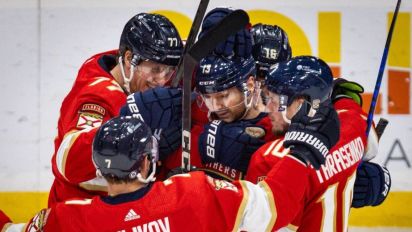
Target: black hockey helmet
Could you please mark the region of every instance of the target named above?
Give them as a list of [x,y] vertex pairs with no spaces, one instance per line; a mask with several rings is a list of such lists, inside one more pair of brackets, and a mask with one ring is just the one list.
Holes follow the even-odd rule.
[[119,50],[121,57],[127,49],[132,51],[134,56],[132,62],[136,65],[141,60],[150,60],[159,63],[172,66],[176,66],[178,63],[183,51],[183,45],[179,34],[176,28],[171,21],[162,15],[150,13],[139,13],[129,20],[126,24],[123,30],[120,41]]
[[142,120],[128,116],[119,116],[108,121],[99,128],[95,136],[93,143],[93,148],[92,157],[98,171],[103,176],[122,180],[123,179],[139,179],[139,181],[146,183],[153,180],[154,170],[152,170],[153,175],[150,175],[144,180],[140,174],[140,166],[147,154],[154,167],[158,159],[157,142],[155,138],[153,137],[149,127]]
[[286,33],[283,29],[276,25],[270,25],[258,23],[251,28],[251,32],[253,39],[252,55],[256,61],[257,69],[257,77],[264,77],[266,76],[270,66],[276,63],[289,60],[292,56],[292,50],[289,43],[288,37]]
[[269,91],[278,94],[278,95],[287,97],[285,104],[290,105],[296,97],[305,97],[311,104],[315,108],[330,97],[332,89],[333,75],[328,65],[324,61],[319,58],[311,56],[299,56],[291,59],[291,60],[278,63],[271,67],[266,79],[265,84]]
[[212,55],[205,58],[200,61],[199,68],[196,73],[196,89],[202,94],[206,94],[220,92],[236,86],[241,92],[245,91],[246,86],[244,86],[250,75],[255,75],[255,62],[252,56],[249,56],[249,58],[235,57],[228,58],[223,56]]

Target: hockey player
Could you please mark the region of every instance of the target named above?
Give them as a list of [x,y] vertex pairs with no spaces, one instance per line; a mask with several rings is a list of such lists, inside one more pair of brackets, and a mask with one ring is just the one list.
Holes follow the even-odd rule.
[[292,56],[292,50],[286,33],[283,29],[276,25],[270,25],[258,23],[254,25],[251,29],[251,33],[253,40],[252,54],[256,62],[256,94],[260,96],[260,99],[264,105],[266,100],[265,93],[267,91],[264,87],[264,81],[270,66],[280,62],[289,60]]
[[[271,132],[271,124],[267,114],[261,111],[263,105],[259,100],[259,95],[254,94],[256,90],[255,73],[255,60],[251,56],[246,59],[242,58],[228,58],[221,56],[209,56],[201,61],[199,70],[196,75],[196,88],[203,104],[213,121],[206,125],[199,136],[199,150],[203,165],[205,170],[226,179],[232,180],[237,179],[241,179],[246,171],[250,158],[254,151],[266,141],[270,141],[275,138]],[[223,127],[227,128],[220,138],[216,139],[215,135],[218,134]],[[215,149],[215,147],[220,147],[220,149]]]
[[[251,56],[252,43],[250,33],[248,27],[229,37],[225,42],[219,44],[209,58],[216,57],[216,61],[208,60],[215,63],[212,65],[220,65],[218,63],[226,64],[230,66],[223,70],[218,74],[220,79],[225,79],[223,75],[225,71],[231,72],[238,68],[242,68],[241,72],[248,72],[241,75],[245,75],[241,81],[245,82],[249,77],[254,75],[253,59]],[[167,139],[160,140],[160,151],[164,166],[162,176],[166,176],[166,173],[181,165],[181,133],[180,128],[173,127],[161,134],[168,134]],[[199,167],[203,165],[199,155],[198,149],[198,136],[203,130],[203,126],[209,122],[207,115],[205,118],[205,112],[202,112],[196,104],[192,104],[192,152],[191,159],[192,165]],[[233,10],[228,8],[215,8],[206,15],[202,25],[202,30],[199,37],[201,37],[212,27]],[[252,96],[249,96],[248,102],[250,111],[243,106],[235,107],[237,111],[232,119],[224,119],[229,121],[243,116],[236,115],[241,111],[247,113],[253,117],[261,116],[258,112],[256,105],[251,109]],[[133,96],[136,101],[140,112],[145,111],[151,108],[146,106],[148,104],[139,104],[145,102],[152,96],[159,96],[156,94],[142,94],[138,93]],[[129,103],[126,110],[122,110],[122,115],[133,115],[130,109]],[[235,81],[237,78],[235,73],[230,73],[227,75]],[[150,116],[157,113],[149,112],[147,117],[143,117],[146,123],[146,118],[150,120]],[[270,121],[267,119],[261,123],[270,127]],[[214,114],[210,118],[216,119],[221,116]],[[253,83],[252,86],[248,86],[250,93],[252,93]],[[242,95],[241,90],[233,92]],[[243,63],[249,65],[246,67],[242,67]],[[236,104],[243,101],[237,100]],[[203,104],[206,113],[208,111]],[[214,70],[218,66],[213,66]],[[259,145],[264,144],[261,141]],[[244,115],[247,119],[249,116]],[[175,109],[175,106],[170,107]],[[254,81],[248,81],[249,83]]]
[[289,60],[292,56],[292,51],[287,34],[282,28],[276,25],[271,25],[258,23],[253,26],[250,31],[253,38],[252,54],[256,62],[256,76],[259,81],[263,82],[271,65],[276,64],[276,63]]
[[[251,34],[253,38],[252,54],[255,59],[257,73],[249,70],[251,58],[247,57],[243,63],[230,66],[230,62],[221,57],[211,57],[202,61],[197,74],[196,87],[202,97],[202,101],[213,118],[222,121],[213,121],[206,126],[199,138],[199,150],[206,170],[229,180],[242,178],[246,172],[251,154],[265,141],[269,141],[275,137],[271,132],[271,124],[267,124],[268,120],[267,114],[262,112],[265,108],[260,100],[261,81],[258,77],[266,75],[265,70],[274,63],[290,59],[291,51],[286,34],[283,30],[276,26],[258,24],[251,28]],[[227,115],[233,118],[226,119]],[[223,104],[219,105],[220,100]]]
[[[318,140],[319,136],[315,138],[305,132],[308,128],[303,125],[308,121],[324,120],[328,116],[311,116],[317,111],[322,111],[316,108],[323,102],[328,100],[332,90],[332,74],[326,63],[315,57],[304,56],[292,58],[289,62],[280,63],[269,70],[269,74],[265,83],[269,91],[269,100],[267,104],[271,112],[270,116],[273,126],[273,132],[284,137],[268,143],[261,147],[252,157],[246,179],[255,183],[266,178],[266,172],[286,155],[300,150],[295,144],[312,143],[326,155],[326,161],[323,166],[315,160],[310,160],[314,168],[319,170],[312,169],[309,178],[312,185],[308,187],[303,203],[303,208],[288,227],[295,231],[347,231],[349,210],[351,206],[353,188],[356,176],[356,170],[365,152],[366,142],[366,117],[360,106],[351,99],[343,98],[335,102],[334,106],[339,115],[340,127],[340,133],[336,132],[335,136],[340,138],[338,143],[328,152],[322,149],[323,144]],[[315,126],[310,130],[316,130],[321,134],[334,132],[329,127]],[[300,107],[301,113],[303,107],[308,115],[297,121],[294,116]],[[288,133],[292,129],[300,128],[300,133]]]
[[58,134],[55,140],[55,152],[52,159],[52,168],[55,179],[49,194],[49,206],[73,197],[80,197],[87,198],[97,194],[106,194],[107,189],[106,182],[100,178],[96,178],[96,171],[91,158],[91,143],[98,127],[104,122],[118,114],[121,106],[126,103],[126,97],[130,93],[164,85],[171,76],[178,62],[182,52],[182,41],[175,27],[166,17],[156,14],[139,13],[129,20],[126,24],[121,35],[119,49],[98,54],[88,59],[82,66],[71,90],[62,103],[58,125]]
[[[192,231],[263,231],[274,230],[288,224],[302,206],[304,193],[309,186],[308,177],[309,168],[296,157],[304,157],[311,160],[320,153],[305,153],[300,156],[294,155],[288,156],[273,167],[266,180],[257,185],[242,181],[232,183],[207,177],[203,172],[193,172],[175,176],[163,182],[152,182],[158,158],[156,140],[152,135],[148,126],[138,118],[128,117],[114,117],[99,128],[93,143],[93,161],[96,166],[98,174],[104,177],[108,183],[108,196],[96,196],[91,199],[70,200],[41,211],[27,224],[6,224],[1,231],[89,231]],[[339,130],[337,122],[327,120],[319,123],[335,130]],[[325,135],[331,147],[336,140]],[[313,145],[305,144],[300,147],[310,150]],[[3,223],[9,221],[6,216],[3,216]],[[334,117],[332,113],[327,115]],[[326,112],[330,109],[325,107]]]

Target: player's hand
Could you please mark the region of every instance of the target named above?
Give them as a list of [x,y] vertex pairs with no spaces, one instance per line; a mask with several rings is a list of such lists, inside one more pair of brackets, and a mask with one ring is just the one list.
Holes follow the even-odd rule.
[[179,126],[172,126],[168,128],[163,130],[160,135],[159,144],[159,158],[160,160],[164,160],[166,158],[175,151],[181,146],[182,136],[182,130],[181,125],[177,125]]
[[12,222],[8,216],[0,209],[0,231],[4,231],[2,230],[4,226],[8,223],[11,223]]
[[181,125],[182,101],[181,102],[182,94],[181,89],[158,87],[142,92],[137,92],[128,96],[126,104],[121,108],[120,113],[121,116],[131,116],[140,118],[150,127],[152,131],[173,127]]
[[349,81],[343,78],[338,78],[333,81],[332,101],[334,102],[342,98],[348,98],[352,99],[361,106],[362,106],[363,102],[361,94],[364,92],[364,88],[358,83]]
[[389,172],[387,168],[375,163],[369,162],[362,162],[358,168],[353,192],[353,196],[352,207],[357,208],[368,206],[376,206],[381,204],[386,198],[390,190],[391,184],[391,177]]
[[329,149],[337,143],[339,139],[340,125],[337,113],[329,100],[328,100],[321,104],[321,105],[313,117],[306,116],[310,105],[304,101],[301,108],[292,119],[291,123],[285,136],[284,145],[285,147],[290,148],[291,155],[294,156],[302,161],[312,164],[315,169],[319,169],[321,164],[324,164],[325,160],[325,156],[329,153]]
[[199,150],[203,163],[211,163],[218,162],[226,166],[233,168],[242,172],[246,172],[251,156],[257,149],[265,143],[264,138],[266,132],[262,127],[243,121],[227,123],[217,120],[215,120],[205,126],[204,130],[199,137]]
[[[239,31],[234,35],[228,37],[225,41],[218,44],[214,51],[214,53],[218,55],[222,55],[228,57],[228,56],[249,57],[252,51],[252,39],[249,28],[246,28]],[[233,12],[233,9],[227,8],[219,7],[214,9],[207,13],[203,21],[201,31],[199,35],[199,38],[203,37],[207,32],[221,21],[224,17]]]

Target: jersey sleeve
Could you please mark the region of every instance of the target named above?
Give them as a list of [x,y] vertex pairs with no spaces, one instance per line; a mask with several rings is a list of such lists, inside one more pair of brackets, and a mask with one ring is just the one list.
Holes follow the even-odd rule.
[[277,162],[286,155],[288,154],[289,150],[283,147],[283,139],[278,139],[271,142],[266,143],[255,152],[252,156],[245,179],[246,180],[256,184],[257,183],[265,179],[268,173],[274,165]]
[[94,87],[82,93],[77,99],[72,111],[76,112],[75,116],[66,122],[65,129],[66,133],[62,137],[60,144],[56,149],[55,157],[52,162],[57,168],[59,174],[70,183],[78,184],[82,187],[89,190],[102,190],[101,186],[105,186],[105,181],[96,178],[95,172],[96,172],[91,156],[93,140],[98,128],[106,121],[118,114],[118,110],[125,100],[125,96],[121,89],[115,89],[120,87],[106,81],[97,82],[99,79],[89,85],[96,83]]

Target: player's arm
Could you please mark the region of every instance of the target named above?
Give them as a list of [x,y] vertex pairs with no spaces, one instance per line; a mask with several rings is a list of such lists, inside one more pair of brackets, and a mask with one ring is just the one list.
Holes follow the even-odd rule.
[[[96,171],[91,158],[91,146],[96,132],[100,125],[115,115],[110,107],[110,104],[106,102],[101,98],[88,96],[88,98],[83,100],[81,98],[77,105],[77,114],[69,124],[67,132],[63,137],[59,147],[58,148],[55,157],[53,161],[60,175],[64,177],[69,182],[83,185],[83,181],[86,187],[89,185],[88,181],[92,181],[96,176],[95,173]],[[98,187],[101,184],[97,183]]]
[[[367,117],[367,113],[363,112],[361,108],[363,104],[362,94],[364,90],[363,86],[358,83],[351,81],[349,81],[343,78],[336,78],[333,83],[333,89],[331,98],[334,104],[337,105],[338,110],[357,110],[362,116],[366,121]],[[377,155],[378,151],[378,137],[373,124],[372,129],[369,134],[367,140],[367,149],[362,159],[368,161],[372,159]],[[349,99],[354,102],[351,104],[338,102],[343,99]]]
[[[367,139],[367,149],[363,157],[363,161],[359,166],[357,171],[353,194],[352,207],[357,208],[368,206],[376,206],[381,204],[386,198],[389,192],[391,184],[391,177],[388,169],[378,164],[369,161],[378,155],[378,144],[379,140],[373,124],[373,126]],[[358,83],[345,80],[346,79],[339,78],[334,81],[334,86],[332,96],[336,107],[338,111],[353,110],[357,111],[366,122],[367,117],[360,107],[363,103],[361,93],[363,93],[363,87]],[[345,102],[341,99],[348,99],[353,100],[353,103]]]
[[267,175],[271,169],[273,165],[283,158],[289,153],[289,149],[283,148],[283,138],[281,139],[277,139],[266,144],[262,146],[252,155],[247,172],[245,179],[246,180],[256,184],[257,183],[265,179]]
[[[289,224],[301,208],[304,194],[308,184],[309,170],[305,164],[292,157],[287,157],[277,164],[273,169],[266,181],[261,182],[257,185],[251,183],[247,181],[240,181],[230,182],[209,177],[206,178],[208,187],[196,192],[202,195],[194,198],[198,201],[199,197],[203,200],[198,203],[195,211],[199,218],[208,218],[216,223],[208,224],[207,229],[211,231],[269,231],[273,229],[278,229]],[[201,189],[199,185],[196,189]],[[199,175],[194,173],[191,175]]]
[[[325,101],[321,106],[314,116],[309,118],[306,114],[307,110],[304,104],[294,117],[286,135],[284,145],[290,149],[289,154],[279,161],[271,170],[265,180],[256,185],[249,182],[238,182],[242,186],[243,198],[238,211],[234,229],[263,231],[268,230],[276,230],[286,226],[291,223],[299,211],[303,206],[305,193],[309,180],[309,172],[311,168],[309,164],[315,168],[319,168],[325,161],[325,156],[334,145],[338,142],[340,127],[337,113],[329,102]],[[318,139],[317,146],[312,142],[295,139],[296,136],[289,136],[289,134],[306,134],[310,135],[312,139]]]
[[[47,231],[44,228],[50,212],[50,209],[43,209],[34,216],[29,222],[25,223],[13,223],[0,209],[0,231],[3,232],[18,232]],[[52,230],[47,230],[50,231],[54,231]]]

